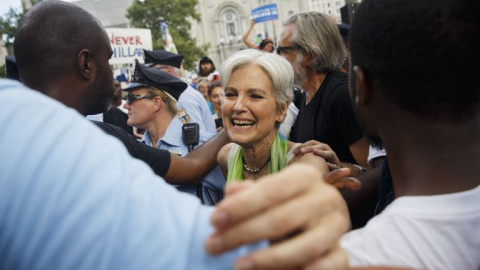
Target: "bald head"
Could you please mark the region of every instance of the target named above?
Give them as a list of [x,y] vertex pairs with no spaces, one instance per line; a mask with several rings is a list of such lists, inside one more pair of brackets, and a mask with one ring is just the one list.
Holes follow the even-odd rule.
[[[17,61],[20,76],[25,85],[42,92],[85,114],[99,113],[105,110],[105,103],[109,104],[113,91],[113,79],[108,61],[111,55],[111,49],[108,38],[104,28],[96,18],[83,9],[73,4],[61,1],[42,1],[34,6],[27,12],[19,23],[14,42],[14,51]],[[68,90],[58,93],[59,87],[65,89],[64,85],[69,85]]]
[[[14,51],[20,71],[20,76],[27,85],[32,81],[34,82],[41,79],[50,80],[60,76],[64,76],[70,70],[79,51],[84,48],[88,48],[93,49],[98,38],[94,38],[103,28],[95,17],[84,10],[70,3],[59,1],[45,1],[37,4],[30,9],[19,23],[15,38]],[[41,74],[47,76],[38,76]]]

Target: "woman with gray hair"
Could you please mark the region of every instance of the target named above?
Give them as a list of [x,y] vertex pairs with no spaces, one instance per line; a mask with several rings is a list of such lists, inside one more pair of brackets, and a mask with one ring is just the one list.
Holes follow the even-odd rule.
[[299,160],[312,163],[326,173],[329,169],[324,159],[309,153],[301,156],[293,157],[293,150],[296,145],[280,138],[277,132],[280,124],[285,118],[288,106],[293,97],[293,70],[288,61],[278,55],[251,49],[246,49],[238,52],[226,60],[220,68],[220,76],[222,85],[224,89],[224,101],[222,105],[222,111],[224,126],[232,142],[221,149],[217,158],[223,173],[227,178],[227,182],[232,181],[240,181],[247,178],[256,179],[264,175],[279,171],[291,162]]

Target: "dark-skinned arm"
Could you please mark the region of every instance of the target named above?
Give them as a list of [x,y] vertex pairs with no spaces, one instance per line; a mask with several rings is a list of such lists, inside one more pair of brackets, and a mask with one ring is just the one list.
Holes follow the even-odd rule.
[[230,142],[230,141],[225,131],[221,130],[220,132],[208,141],[199,147],[195,149],[183,158],[175,154],[171,154],[171,161],[169,169],[164,177],[168,183],[175,184],[195,184],[201,181],[217,164],[217,154],[223,146]]
[[367,162],[367,160],[369,152],[369,144],[368,140],[364,137],[361,138],[349,146],[350,151],[358,164],[361,166],[365,167],[369,167],[369,165]]
[[373,215],[378,199],[378,193],[379,181],[382,168],[383,167],[384,157],[379,157],[372,160],[370,169],[364,172],[363,172],[357,167],[349,163],[340,162],[334,151],[327,145],[316,141],[315,141],[308,141],[295,150],[295,154],[312,152],[316,155],[320,156],[326,159],[328,165],[331,171],[341,168],[350,168],[351,172],[351,177],[356,177],[362,184],[362,189],[357,191],[353,190],[342,189],[341,193],[347,203],[352,221],[352,227],[357,228],[362,227]]
[[154,148],[136,140],[135,137],[119,127],[102,122],[92,121],[98,127],[108,134],[113,136],[120,140],[127,149],[131,156],[141,160],[148,164],[156,174],[162,177],[168,182],[172,184],[195,184],[202,180],[217,164],[217,154],[222,147],[230,141],[225,131],[223,130],[201,146],[191,152],[186,157],[181,157],[175,154],[170,153],[166,150]]
[[362,184],[362,189],[358,191],[343,189],[340,191],[346,202],[348,207],[352,222],[352,229],[363,227],[369,219],[373,217],[376,205],[378,201],[378,192],[380,175],[385,157],[379,157],[371,161],[371,169],[360,173],[357,177]]

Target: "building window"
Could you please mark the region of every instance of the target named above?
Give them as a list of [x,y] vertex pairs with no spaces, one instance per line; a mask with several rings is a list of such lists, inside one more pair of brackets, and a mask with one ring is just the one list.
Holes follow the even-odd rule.
[[224,16],[223,17],[225,23],[227,36],[237,36],[237,19],[238,17],[235,11],[231,10],[228,10],[224,12]]

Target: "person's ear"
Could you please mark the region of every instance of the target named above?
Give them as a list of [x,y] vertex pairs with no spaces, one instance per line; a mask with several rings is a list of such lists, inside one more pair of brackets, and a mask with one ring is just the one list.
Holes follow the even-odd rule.
[[153,100],[154,103],[153,110],[155,112],[159,111],[163,105],[163,101],[161,97],[160,96],[156,96]]
[[92,76],[92,63],[91,65],[92,58],[90,53],[88,49],[84,49],[79,52],[79,53],[77,57],[77,63],[78,69],[81,75],[85,80],[89,80]]
[[306,65],[310,67],[310,65],[311,67],[317,58],[316,56],[310,53],[309,54],[305,53],[304,54],[304,60],[303,60],[306,64]]
[[287,101],[285,105],[284,104],[283,108],[279,108],[279,113],[278,113],[276,121],[280,123],[286,118],[286,113],[287,115],[289,105],[289,101]]
[[358,66],[354,66],[352,70],[355,74],[354,75],[354,88],[355,94],[353,102],[354,102],[356,106],[366,105],[366,104],[370,103],[373,97],[374,91],[374,82],[368,77],[366,72],[364,68]]

